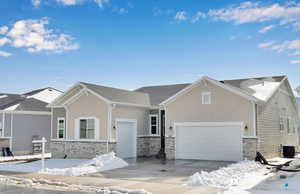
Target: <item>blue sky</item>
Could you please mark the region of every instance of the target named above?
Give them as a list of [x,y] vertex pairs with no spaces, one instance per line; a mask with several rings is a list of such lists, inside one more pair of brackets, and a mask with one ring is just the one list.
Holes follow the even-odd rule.
[[22,92],[47,86],[51,86],[64,90],[79,81],[83,81],[127,89],[133,89],[146,85],[170,84],[195,81],[203,75],[207,75],[217,79],[225,79],[286,74],[294,87],[300,84],[300,42],[299,38],[300,26],[300,1],[237,1],[213,0],[207,1],[189,0],[57,0],[2,0],[0,4],[0,57],[1,77],[0,92]]

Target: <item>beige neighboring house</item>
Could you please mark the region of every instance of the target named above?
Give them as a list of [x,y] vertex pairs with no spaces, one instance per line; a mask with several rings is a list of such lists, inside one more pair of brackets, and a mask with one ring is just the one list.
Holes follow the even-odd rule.
[[193,83],[142,87],[134,91],[124,90],[80,82],[76,84],[49,105],[52,111],[51,149],[54,156],[58,157],[69,156],[67,157],[86,158],[112,151],[116,152],[118,156],[124,158],[155,155],[159,153],[169,159],[187,159],[233,161],[238,161],[244,158],[253,159],[258,151],[267,157],[279,156],[283,145],[299,146],[299,125],[298,108],[292,89],[286,76],[277,76],[218,81],[205,76]]

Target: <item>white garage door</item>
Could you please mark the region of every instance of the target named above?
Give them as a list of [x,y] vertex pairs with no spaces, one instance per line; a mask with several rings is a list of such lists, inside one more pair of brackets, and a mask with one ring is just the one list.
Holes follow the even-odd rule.
[[117,122],[117,156],[123,158],[129,158],[136,157],[136,121],[134,120],[130,120],[118,119]]
[[242,160],[242,123],[237,122],[231,123],[233,122],[203,123],[177,123],[174,125],[176,130],[175,147],[175,155],[176,159],[188,159],[209,160],[232,161],[237,161]]

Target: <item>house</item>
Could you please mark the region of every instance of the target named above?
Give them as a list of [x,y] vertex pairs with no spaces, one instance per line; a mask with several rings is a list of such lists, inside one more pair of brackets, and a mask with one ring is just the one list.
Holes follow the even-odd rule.
[[299,112],[299,118],[300,116],[300,86],[298,86],[295,90],[295,94],[296,100],[298,104]]
[[130,91],[81,82],[76,84],[58,98],[48,105],[52,111],[52,125],[51,148],[52,154],[57,157],[69,157],[86,158],[111,151],[115,151],[117,155],[124,158],[140,156],[151,156],[159,153],[169,159],[194,159],[207,160],[238,161],[244,158],[254,159],[257,150],[267,157],[279,156],[282,145],[299,146],[298,127],[298,110],[293,92],[286,76],[277,76],[218,81],[206,76],[192,83],[143,87],[134,91]]
[[51,102],[60,95],[62,94],[62,92],[53,88],[46,88],[35,90],[27,93],[21,94],[16,94],[0,93],[0,149],[2,150],[3,147],[10,147],[14,155],[19,155],[33,153],[32,139],[39,139],[42,137],[46,137],[49,141],[50,137],[51,113],[51,109],[46,108],[47,104]]

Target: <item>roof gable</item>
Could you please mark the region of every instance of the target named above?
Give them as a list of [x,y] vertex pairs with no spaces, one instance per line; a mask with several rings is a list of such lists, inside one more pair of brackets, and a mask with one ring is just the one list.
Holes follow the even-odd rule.
[[213,79],[206,76],[203,76],[202,78],[196,81],[178,92],[161,103],[159,104],[162,106],[166,105],[174,100],[181,95],[182,95],[186,93],[191,89],[197,85],[204,82],[204,83],[207,81],[215,85],[222,87],[222,88],[245,98],[252,101],[259,101],[256,98],[231,86],[229,86],[223,83]]
[[[93,94],[108,103],[113,104],[119,104],[133,106],[138,106],[149,107],[150,105],[149,95],[144,93],[126,90],[109,87],[94,84],[82,82],[79,82],[73,86],[66,92],[54,101],[53,103],[49,104],[49,107],[63,106],[66,102],[72,98],[77,96],[80,92],[85,91],[87,91]],[[75,88],[79,88],[74,94],[66,98],[64,97],[66,96],[74,90]]]
[[163,102],[165,100],[169,98],[186,87],[192,84],[190,83],[187,83],[183,84],[166,85],[154,86],[148,86],[137,89],[135,91],[141,92],[149,94],[150,100],[151,105],[156,106]]

